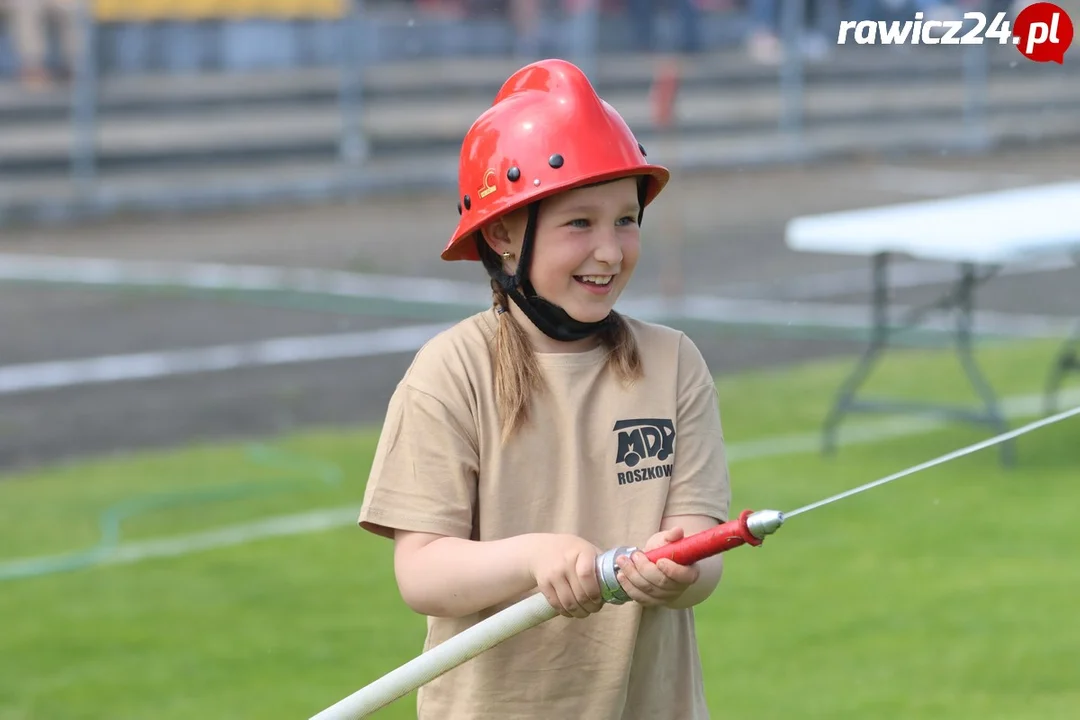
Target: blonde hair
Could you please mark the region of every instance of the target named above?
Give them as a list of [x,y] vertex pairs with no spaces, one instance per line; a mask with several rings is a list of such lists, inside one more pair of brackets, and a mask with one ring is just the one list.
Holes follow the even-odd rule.
[[[492,280],[493,298],[498,324],[493,347],[493,366],[496,401],[502,424],[503,441],[510,439],[529,420],[529,407],[533,394],[546,391],[538,361],[525,328],[512,316],[509,306],[510,300],[506,292],[497,281]],[[612,310],[609,324],[597,336],[608,352],[607,367],[626,385],[630,385],[642,376],[641,359],[636,339],[622,316]]]

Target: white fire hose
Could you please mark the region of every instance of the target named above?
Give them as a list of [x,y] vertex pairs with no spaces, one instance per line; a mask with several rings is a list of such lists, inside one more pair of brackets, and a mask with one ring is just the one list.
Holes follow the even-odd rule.
[[370,714],[511,637],[555,617],[559,613],[550,604],[542,593],[538,593],[507,608],[443,642],[414,659],[314,716],[311,720],[357,720]]
[[[511,637],[553,618],[559,614],[542,593],[537,593],[499,612],[426,651],[409,662],[315,715],[310,720],[359,720]],[[665,557],[685,566],[745,543],[760,545],[766,535],[775,531],[783,521],[783,515],[776,511],[763,511],[756,513],[746,510],[736,519],[645,553],[653,563]],[[631,555],[637,548],[623,546],[612,549],[597,557],[596,568],[604,602],[617,605],[630,601],[618,580],[617,557]]]

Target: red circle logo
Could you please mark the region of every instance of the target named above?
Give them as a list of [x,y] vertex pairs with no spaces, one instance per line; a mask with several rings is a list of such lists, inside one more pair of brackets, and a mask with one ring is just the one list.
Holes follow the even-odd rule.
[[1024,8],[1017,16],[1013,29],[1013,41],[1020,53],[1030,60],[1037,62],[1054,62],[1061,64],[1074,36],[1073,24],[1067,12],[1057,5],[1049,2],[1038,2]]

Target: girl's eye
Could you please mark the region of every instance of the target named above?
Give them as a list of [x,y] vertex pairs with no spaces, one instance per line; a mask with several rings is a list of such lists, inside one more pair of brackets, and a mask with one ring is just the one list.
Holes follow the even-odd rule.
[[[584,218],[580,218],[568,222],[567,225],[581,229],[585,229],[591,226],[591,221]],[[616,223],[617,226],[635,225],[637,222],[636,217],[632,216],[625,216],[619,219]]]

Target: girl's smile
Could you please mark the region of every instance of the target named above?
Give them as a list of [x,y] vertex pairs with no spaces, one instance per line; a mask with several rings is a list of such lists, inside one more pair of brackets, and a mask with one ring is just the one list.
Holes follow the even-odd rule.
[[613,282],[617,275],[587,275],[585,276],[575,275],[574,278],[586,291],[598,295],[606,295],[610,293],[614,286]]

